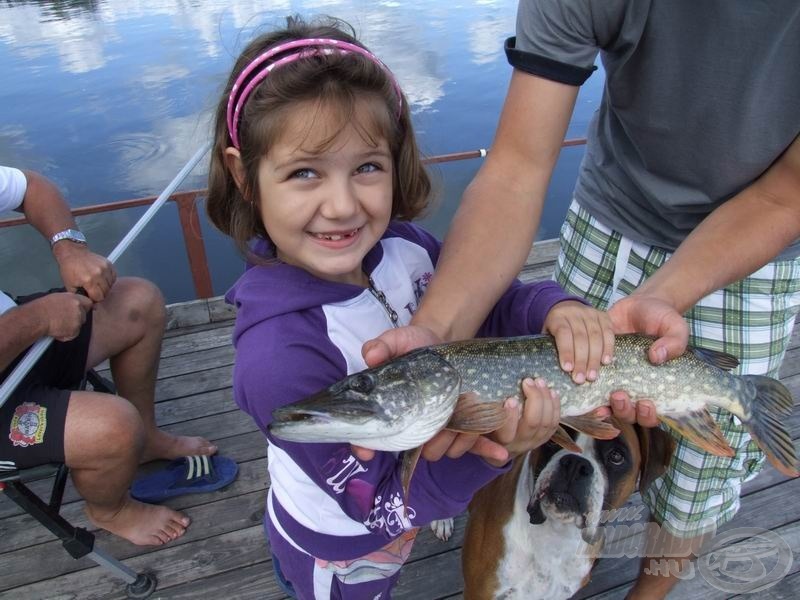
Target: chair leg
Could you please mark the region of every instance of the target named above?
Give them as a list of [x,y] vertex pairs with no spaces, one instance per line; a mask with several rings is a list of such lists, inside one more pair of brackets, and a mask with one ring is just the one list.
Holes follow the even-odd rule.
[[126,590],[129,598],[141,599],[149,597],[157,586],[155,575],[148,573],[139,574],[98,548],[94,547],[95,536],[85,529],[75,527],[59,515],[58,510],[45,503],[19,480],[6,482],[3,490],[8,497],[58,537],[69,554],[76,559],[87,557],[127,582]]

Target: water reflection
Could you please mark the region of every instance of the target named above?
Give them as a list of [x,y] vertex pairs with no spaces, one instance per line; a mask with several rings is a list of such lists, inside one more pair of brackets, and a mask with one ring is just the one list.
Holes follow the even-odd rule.
[[[209,116],[232,60],[255,34],[284,23],[286,14],[331,14],[351,22],[364,42],[392,68],[408,96],[423,149],[432,154],[490,146],[510,71],[502,52],[502,40],[513,32],[517,0],[463,0],[458,2],[337,0],[211,0],[207,1],[105,0],[101,1],[0,2],[0,67],[5,84],[0,91],[0,163],[41,171],[61,187],[73,205],[85,205],[159,193],[207,137]],[[185,269],[182,245],[170,214],[164,213],[147,228],[148,244],[135,244],[119,271],[155,279],[171,302],[192,297],[193,291],[178,273]],[[440,168],[443,187],[442,207],[425,221],[434,232],[443,236],[463,188],[479,164],[475,161]],[[21,273],[14,246],[0,242],[0,287],[21,292],[51,284],[52,272],[39,281],[39,264],[50,260],[45,253],[35,269]],[[216,292],[222,292],[238,273],[242,264],[228,244],[205,226],[211,249]],[[91,219],[93,246],[110,250],[135,220],[135,213]],[[583,133],[600,87],[580,96],[572,135]],[[554,184],[560,196],[569,195],[579,154],[567,156],[567,172],[557,172]],[[549,206],[540,236],[555,236],[564,209]],[[204,187],[204,169],[197,169],[185,187]],[[164,261],[164,251],[174,259],[170,265]]]

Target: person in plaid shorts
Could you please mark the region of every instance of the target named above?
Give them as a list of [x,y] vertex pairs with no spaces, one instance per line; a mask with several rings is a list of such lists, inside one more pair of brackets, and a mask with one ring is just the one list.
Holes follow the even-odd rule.
[[[777,375],[799,307],[800,203],[800,82],[794,57],[800,56],[800,5],[794,0],[779,0],[759,5],[746,0],[675,1],[666,4],[648,0],[520,0],[516,36],[505,41],[506,56],[514,68],[496,136],[486,160],[465,193],[445,243],[438,269],[411,326],[386,333],[363,347],[368,365],[437,340],[469,337],[526,258],[538,226],[547,188],[580,88],[593,71],[599,54],[606,73],[604,93],[587,131],[587,145],[561,240],[556,277],[569,293],[581,294],[599,308],[607,308],[617,334],[632,331],[656,336],[648,356],[656,364],[683,353],[688,342],[738,356],[741,373]],[[737,453],[731,460],[711,457],[682,440],[669,471],[643,495],[666,542],[681,541],[688,557],[716,527],[731,519],[738,509],[741,483],[759,471],[764,459],[735,418],[716,413],[717,422]],[[678,582],[681,571],[649,575],[647,559],[628,598],[661,598]],[[600,366],[612,359],[608,347],[580,356],[559,357],[576,382],[594,379]],[[652,403],[642,401],[633,406],[622,392],[610,399],[615,416],[650,427],[659,423]]]

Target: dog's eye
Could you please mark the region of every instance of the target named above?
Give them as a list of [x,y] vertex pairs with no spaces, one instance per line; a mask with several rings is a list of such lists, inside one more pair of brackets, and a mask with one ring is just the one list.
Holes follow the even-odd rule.
[[621,465],[625,460],[625,456],[620,450],[614,449],[608,453],[607,458],[609,463],[616,466]]

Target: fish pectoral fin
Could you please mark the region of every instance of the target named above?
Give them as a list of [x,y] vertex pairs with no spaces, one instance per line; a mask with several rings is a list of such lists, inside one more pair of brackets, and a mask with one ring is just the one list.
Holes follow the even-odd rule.
[[621,432],[614,425],[605,420],[605,416],[601,416],[595,411],[575,416],[561,417],[561,423],[575,430],[597,439],[613,439]]
[[706,408],[679,414],[659,414],[658,418],[671,429],[679,433],[705,451],[718,456],[732,457],[735,453]]
[[563,427],[559,425],[552,437],[551,436],[550,441],[555,443],[564,449],[576,453],[582,453],[582,448],[578,446]]
[[502,427],[506,419],[506,413],[502,403],[482,400],[475,392],[467,392],[459,395],[455,408],[446,428],[458,432],[483,434],[492,432]]
[[409,494],[410,484],[413,474],[422,452],[422,446],[416,448],[407,450],[403,452],[401,464],[401,483],[403,491],[403,495],[404,505],[407,505],[407,502]]

